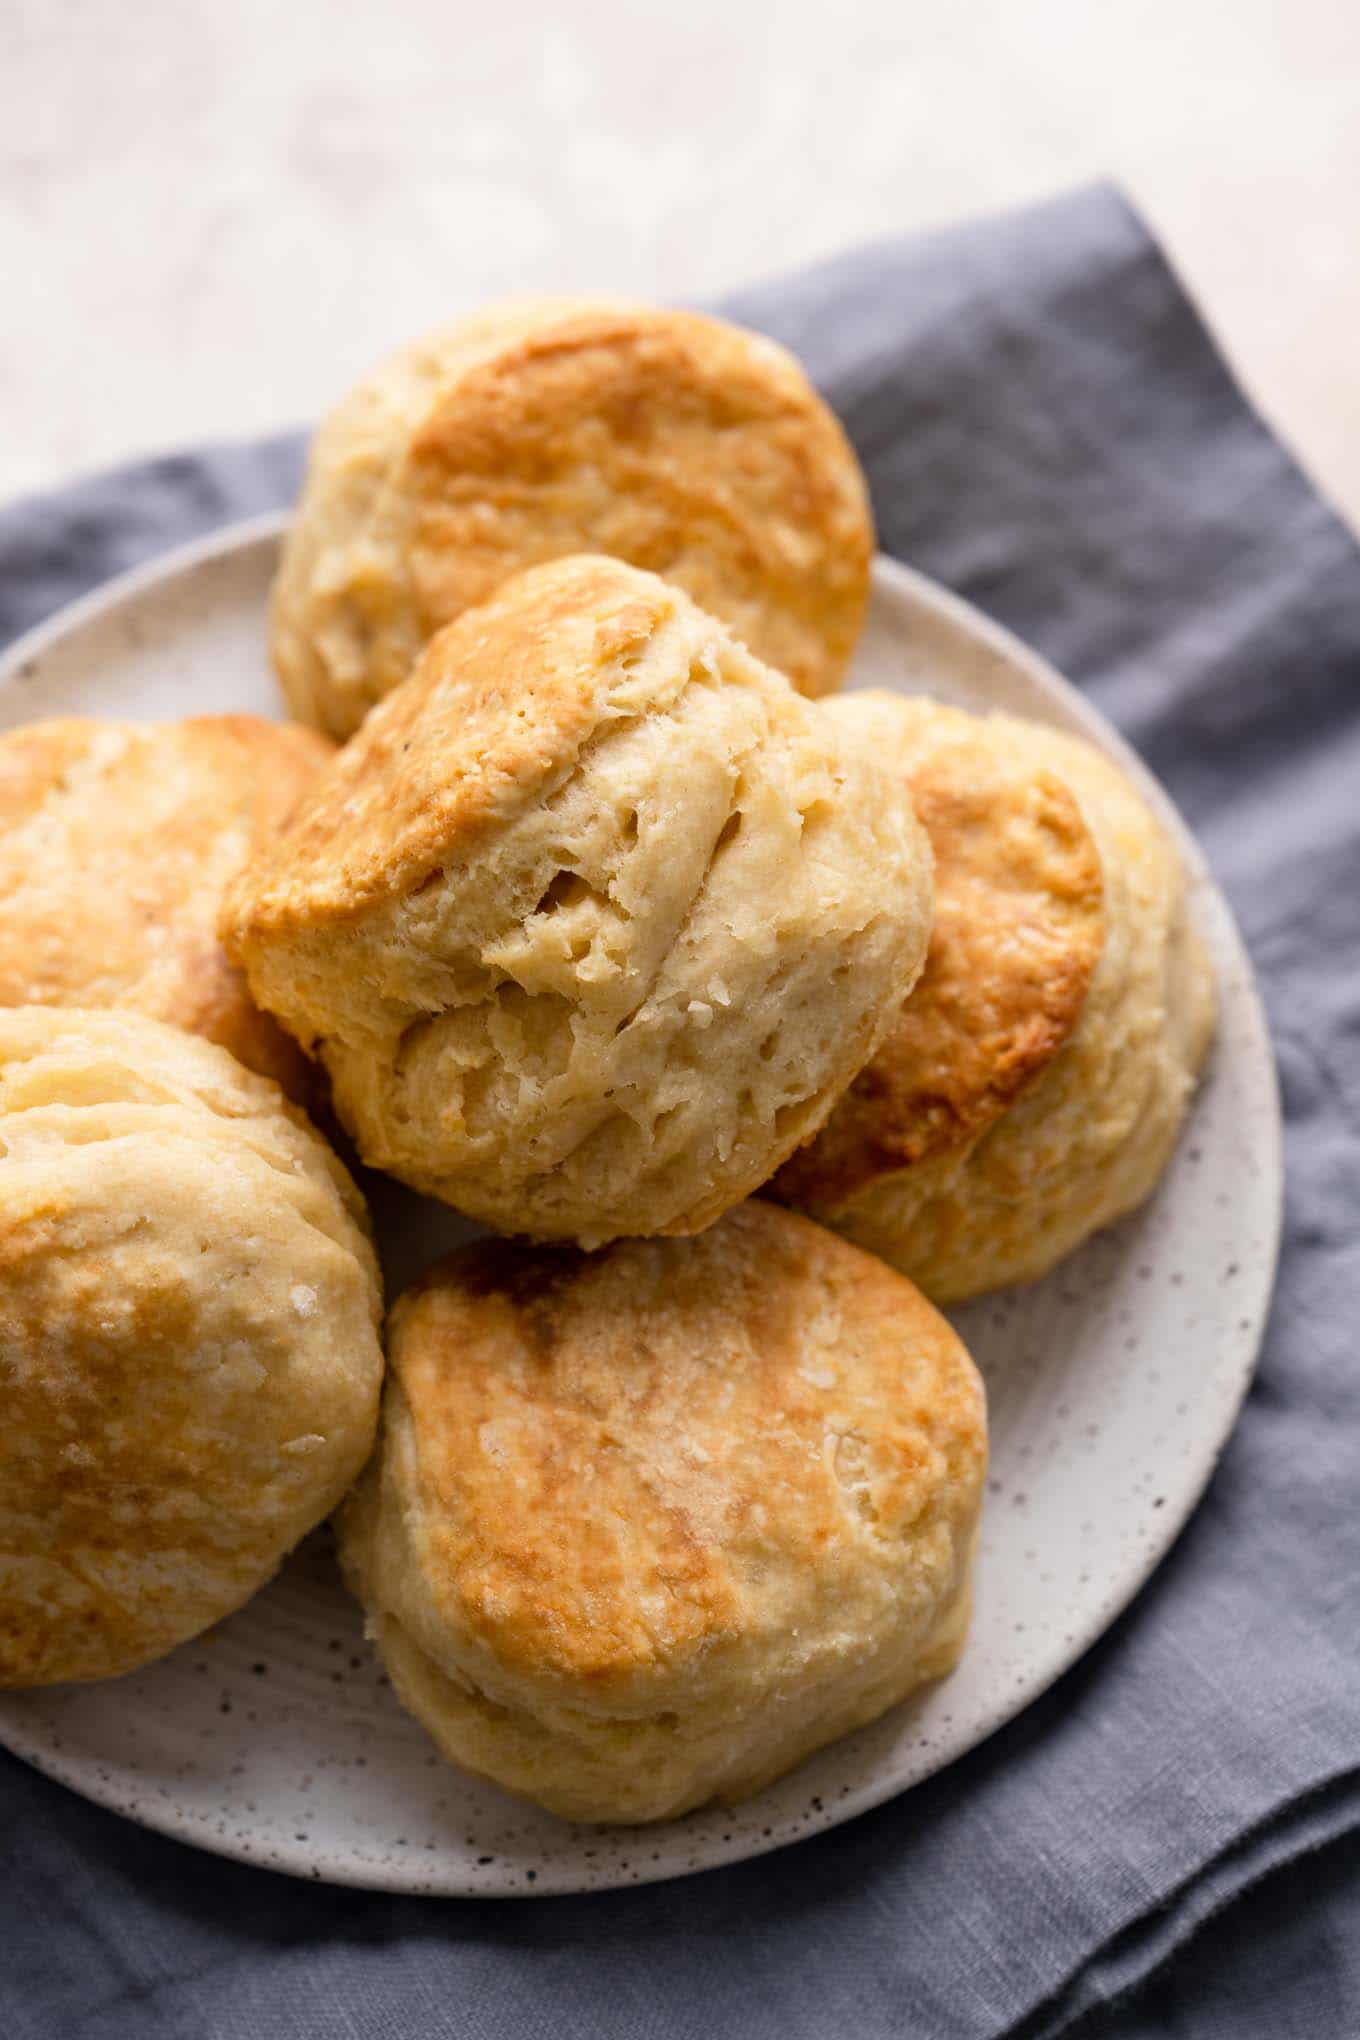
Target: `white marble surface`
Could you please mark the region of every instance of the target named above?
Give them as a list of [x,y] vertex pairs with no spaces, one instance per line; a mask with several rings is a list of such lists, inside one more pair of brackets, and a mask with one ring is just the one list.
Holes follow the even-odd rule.
[[0,495],[8,496],[145,449],[260,430],[314,414],[379,352],[427,322],[504,289],[599,285],[661,297],[704,295],[858,240],[1006,205],[1103,173],[1119,177],[1162,232],[1253,392],[1335,498],[1360,519],[1360,8],[1353,0],[963,0],[693,0],[682,8],[632,0],[470,7],[455,0],[213,0],[11,0],[0,12],[0,272],[5,277],[0,339]]

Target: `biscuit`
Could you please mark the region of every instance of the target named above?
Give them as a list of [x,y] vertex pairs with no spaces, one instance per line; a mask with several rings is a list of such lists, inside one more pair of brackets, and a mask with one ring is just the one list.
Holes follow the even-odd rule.
[[338,1160],[274,1085],[247,1072],[222,1049],[138,1013],[27,1007],[0,1012],[0,1686],[108,1678],[148,1662],[230,1613],[266,1581],[295,1542],[333,1508],[362,1466],[373,1441],[381,1377],[380,1292],[362,1202]]
[[675,582],[810,696],[838,686],[864,622],[874,535],[864,480],[844,432],[791,356],[768,340],[716,319],[620,302],[550,299],[507,303],[438,330],[397,354],[360,384],[319,430],[271,607],[273,656],[292,713],[342,739],[354,731],[371,705],[408,675],[429,636],[525,567],[584,551],[612,554]]
[[243,862],[256,835],[276,829],[332,751],[313,731],[240,714],[148,726],[69,717],[21,726],[0,738],[0,1006],[35,1004],[88,1008],[130,1006],[219,1043],[249,1067],[282,1083],[299,1102],[307,1102],[311,1069],[293,1041],[251,1001],[243,976],[227,961],[216,936],[222,887]]
[[337,1521],[342,1563],[399,1695],[451,1760],[572,1819],[642,1822],[753,1793],[827,1742],[867,1722],[955,1664],[967,1629],[970,1563],[986,1468],[985,1406],[981,1381],[954,1331],[901,1276],[793,1213],[752,1201],[694,1240],[623,1242],[598,1255],[480,1240],[443,1262],[394,1308],[379,1449]]
[[1120,769],[1083,739],[1003,715],[976,718],[938,704],[869,693],[829,705],[825,713],[873,733],[884,755],[896,752],[936,854],[938,920],[928,965],[893,1029],[821,1134],[781,1171],[773,1192],[892,1262],[941,1303],[1038,1277],[1086,1238],[1150,1196],[1169,1158],[1212,1032],[1214,1000],[1209,964],[1187,921],[1184,872],[1176,849]]
[[412,678],[376,710],[279,834],[228,889],[222,931],[259,1001],[326,1063],[336,1108],[368,1162],[502,1230],[597,1245],[617,1235],[697,1231],[756,1187],[816,1127],[867,1056],[922,964],[933,897],[928,845],[898,787],[861,740],[831,723],[670,584],[611,559],[584,556],[534,569],[435,637]]

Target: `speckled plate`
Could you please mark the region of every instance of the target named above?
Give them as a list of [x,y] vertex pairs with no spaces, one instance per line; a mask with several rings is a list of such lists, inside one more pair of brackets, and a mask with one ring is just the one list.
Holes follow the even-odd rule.
[[[972,1304],[955,1316],[989,1383],[994,1456],[972,1641],[957,1673],[735,1811],[703,1811],[657,1829],[572,1828],[446,1766],[392,1697],[337,1577],[326,1533],[315,1536],[244,1611],[153,1667],[111,1684],[0,1695],[0,1741],[58,1780],[125,1815],[205,1848],[302,1876],[364,1886],[440,1894],[542,1894],[659,1879],[758,1854],[852,1817],[956,1760],[1045,1690],[1107,1628],[1163,1557],[1207,1482],[1249,1382],[1272,1283],[1281,1205],[1280,1129],[1273,1063],[1248,961],[1226,905],[1164,797],[1100,717],[1030,651],[920,576],[881,561],[855,681],[937,694],[972,709],[1000,707],[1082,731],[1130,768],[1182,839],[1193,876],[1194,917],[1217,963],[1223,1010],[1212,1062],[1171,1170],[1151,1206],[1091,1243],[1041,1284]],[[18,645],[0,668],[0,725],[72,711],[150,719],[221,710],[280,713],[265,653],[265,601],[282,521],[274,519],[220,534],[103,589]],[[374,1209],[393,1291],[461,1230],[452,1215],[387,1185]]]

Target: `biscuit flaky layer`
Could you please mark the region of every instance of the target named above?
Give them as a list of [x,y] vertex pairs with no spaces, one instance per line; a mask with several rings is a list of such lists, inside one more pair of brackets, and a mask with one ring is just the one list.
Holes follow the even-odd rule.
[[826,712],[874,726],[884,755],[895,753],[934,846],[939,916],[931,956],[897,1023],[822,1134],[780,1173],[778,1194],[900,1267],[940,1302],[1042,1275],[1091,1233],[1136,1207],[1151,1193],[1169,1158],[1213,1029],[1214,993],[1209,965],[1187,919],[1184,872],[1175,846],[1120,769],[1083,739],[1007,716],[974,717],[933,703],[877,694],[830,704]]
[[406,677],[429,636],[524,568],[583,550],[611,554],[674,580],[807,695],[838,686],[864,621],[874,537],[864,481],[844,432],[791,356],[769,341],[714,318],[620,302],[549,299],[508,302],[438,330],[403,350],[355,388],[319,431],[273,598],[271,647],[293,713],[343,739],[356,728],[370,706]]
[[401,1696],[452,1759],[573,1818],[642,1821],[745,1795],[953,1665],[966,1629],[969,1566],[986,1465],[983,1387],[956,1334],[902,1277],[797,1215],[757,1202],[744,1205],[695,1240],[623,1242],[597,1255],[482,1241],[444,1262],[394,1308],[389,1328],[390,1370],[379,1449],[340,1519],[341,1557]]
[[82,1012],[30,1007],[0,1012],[0,1686],[97,1679],[134,1669],[230,1613],[268,1579],[291,1546],[335,1505],[362,1465],[374,1436],[382,1368],[379,1285],[361,1198],[340,1163],[273,1084],[247,1073],[224,1050],[134,1012]]
[[863,741],[824,717],[673,586],[612,559],[586,556],[532,570],[434,638],[412,679],[385,700],[228,894],[222,929],[258,1000],[326,1062],[336,1105],[367,1161],[505,1231],[598,1244],[616,1235],[696,1231],[756,1187],[821,1122],[915,978],[926,950],[932,897],[929,847],[898,784]]
[[242,974],[229,963],[217,940],[216,923],[223,887],[244,863],[255,841],[278,827],[331,754],[333,747],[311,730],[241,714],[144,725],[69,717],[24,725],[0,739],[0,1006],[133,1007],[217,1042],[253,1070],[278,1080],[299,1102],[307,1103],[311,1070],[292,1039],[254,1005]]

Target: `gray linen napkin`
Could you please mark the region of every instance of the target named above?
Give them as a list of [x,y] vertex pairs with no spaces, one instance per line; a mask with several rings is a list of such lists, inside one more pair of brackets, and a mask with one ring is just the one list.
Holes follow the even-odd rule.
[[[1164,1964],[1157,1989],[1186,1988],[1183,2032],[1220,2032],[1212,1978],[1186,1946],[1209,1916],[1254,1886],[1287,1928],[1298,2015],[1315,2034],[1358,2030],[1357,1972],[1341,1922],[1356,1893],[1337,1865],[1360,1829],[1360,1369],[1355,1356],[1360,1237],[1360,551],[1244,401],[1145,229],[1116,194],[1100,188],[1000,221],[860,253],[743,298],[731,309],[799,349],[847,421],[871,476],[884,548],[938,576],[1040,646],[1115,719],[1162,776],[1198,831],[1243,923],[1272,1010],[1288,1117],[1290,1188],[1281,1285],[1257,1383],[1209,1494],[1168,1561],[1113,1632],[1041,1702],[950,1772],[857,1822],[778,1856],[665,1887],[518,1905],[411,1900],[317,1889],[211,1859],[121,1823],[9,1760],[0,1763],[0,2031],[10,2040],[219,2040],[290,2035],[653,2036],[983,2036],[1103,2030],[1104,2006]],[[0,515],[0,636],[9,636],[107,575],[196,532],[288,499],[299,471],[296,440],[157,460]],[[1294,2031],[1261,1994],[1235,2000],[1235,2033]],[[1318,1849],[1317,1908],[1280,1875]],[[1144,2031],[1136,1996],[1117,2015],[1124,2036]]]

